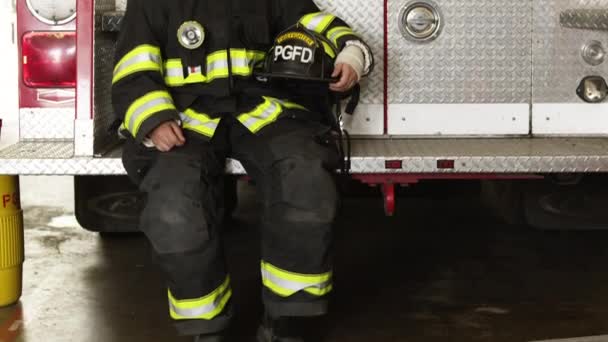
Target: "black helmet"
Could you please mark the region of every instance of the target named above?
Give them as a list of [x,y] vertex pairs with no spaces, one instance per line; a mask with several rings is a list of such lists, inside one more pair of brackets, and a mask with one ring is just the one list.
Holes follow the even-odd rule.
[[270,50],[263,65],[263,69],[255,74],[257,77],[292,79],[308,81],[329,82],[336,81],[331,76],[333,71],[335,58],[337,54],[335,46],[322,36],[306,28],[299,23],[278,35],[275,40],[274,45]]

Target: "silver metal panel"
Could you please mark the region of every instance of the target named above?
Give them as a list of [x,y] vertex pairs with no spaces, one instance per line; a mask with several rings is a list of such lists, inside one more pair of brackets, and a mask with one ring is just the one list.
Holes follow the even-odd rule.
[[[73,142],[63,141],[47,141],[45,142],[20,142],[0,150],[0,175],[117,175],[126,175],[121,159],[121,149],[117,148],[98,158],[92,157],[74,157],[75,146]],[[228,160],[226,165],[227,171],[233,174],[245,174],[244,169],[238,161]]]
[[343,0],[314,0],[319,8],[338,16],[347,22],[370,46],[373,51],[375,60],[375,68],[371,75],[362,81],[361,104],[384,104],[384,67],[383,63],[384,55],[384,4],[383,0],[367,0],[363,1]]
[[[359,173],[520,173],[602,172],[608,171],[608,139],[582,139],[434,139],[357,140],[353,143],[354,172]],[[402,160],[404,165],[403,170],[386,170],[385,160]],[[441,170],[437,168],[437,161],[444,160],[455,160],[455,170]]]
[[95,155],[94,150],[94,121],[90,119],[77,119],[74,123],[75,134],[74,141],[74,155],[78,157],[89,157]]
[[47,139],[70,140],[74,138],[74,124],[75,112],[74,108],[20,108],[20,117],[19,122],[20,128],[20,140],[26,140]]
[[[353,140],[352,173],[378,174],[403,173],[552,173],[575,172],[608,172],[608,139],[589,138],[555,139],[394,139]],[[120,150],[118,149],[101,158],[86,157],[82,158],[74,158],[74,145],[70,142],[22,142],[0,151],[0,174],[45,175],[119,175],[125,173],[120,158]],[[244,169],[238,161],[227,160],[227,173],[244,174]],[[451,170],[441,170],[437,168],[437,161],[444,160],[455,160],[455,168]],[[404,166],[402,170],[385,169],[386,160],[402,160]]]
[[444,19],[443,31],[435,41],[424,43],[417,43],[406,40],[402,35],[399,28],[399,15],[401,9],[409,0],[390,0],[389,5],[389,38],[389,103],[530,103],[531,52],[530,47],[531,37],[532,13],[530,0],[479,0],[475,1],[453,0],[436,0]]
[[99,158],[74,158],[74,144],[71,142],[21,142],[0,151],[0,174],[37,175],[115,175],[124,174],[124,170],[121,163],[120,159],[116,158],[109,159]]
[[604,31],[579,29],[564,27],[559,23],[562,12],[574,9],[579,10],[608,9],[608,4],[607,0],[534,0],[534,29],[533,52],[534,61],[533,84],[533,103],[583,103],[576,94],[576,90],[582,78],[589,75],[599,75],[608,78],[608,61],[596,67],[584,63],[581,53],[583,45],[590,41],[595,40],[602,42],[604,47],[608,46],[608,32]]
[[111,98],[111,91],[116,34],[102,31],[102,15],[100,11],[96,17],[95,32],[94,45],[95,43],[94,58],[94,144],[94,154],[102,153],[112,146],[115,146],[118,142],[118,137],[116,133],[109,131],[110,127],[116,118],[114,114]]

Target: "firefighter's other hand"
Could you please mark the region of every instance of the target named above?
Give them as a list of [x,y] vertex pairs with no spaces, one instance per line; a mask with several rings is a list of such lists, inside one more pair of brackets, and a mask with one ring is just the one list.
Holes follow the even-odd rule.
[[347,64],[343,63],[338,63],[335,67],[332,77],[339,77],[338,81],[330,85],[330,90],[337,92],[345,92],[351,89],[357,84],[358,80],[358,76],[354,68]]
[[150,138],[154,144],[157,149],[162,152],[167,152],[177,146],[182,146],[185,144],[186,140],[183,134],[182,128],[174,121],[167,121],[156,127],[149,135]]

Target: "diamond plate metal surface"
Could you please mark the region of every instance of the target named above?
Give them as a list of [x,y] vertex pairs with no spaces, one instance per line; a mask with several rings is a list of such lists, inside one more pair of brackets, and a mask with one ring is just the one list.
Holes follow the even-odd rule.
[[[94,144],[93,148],[95,154],[103,153],[111,146],[118,144],[118,137],[116,133],[109,130],[115,119],[112,103],[111,92],[116,34],[112,32],[104,32],[102,28],[102,22],[105,12],[98,12],[96,15],[95,34],[94,41],[95,46],[94,59]],[[108,1],[112,6],[113,11],[114,1]],[[106,4],[105,8],[110,8],[109,4]]]
[[595,67],[585,63],[581,54],[583,46],[588,42],[595,40],[602,42],[604,46],[608,46],[608,31],[585,30],[563,27],[560,23],[560,15],[565,11],[574,10],[595,10],[608,8],[608,2],[604,0],[534,0],[534,28],[533,51],[534,64],[533,77],[533,103],[583,103],[576,93],[576,89],[583,77],[590,75],[596,75],[608,77],[608,62]]
[[352,0],[315,0],[315,3],[323,10],[338,16],[351,25],[356,32],[360,34],[373,51],[375,60],[375,68],[371,75],[362,81],[361,104],[384,104],[384,98],[384,4],[383,0],[374,0],[356,1],[354,5]]
[[74,108],[20,108],[20,129],[20,140],[51,139],[65,140],[70,139],[74,139],[74,126],[75,112]]
[[560,22],[562,26],[570,28],[598,30],[608,30],[608,9],[568,9],[560,13]]
[[[358,140],[353,143],[353,173],[517,173],[553,173],[576,172],[605,172],[608,168],[608,139],[581,139],[422,139]],[[455,170],[438,170],[437,161],[446,159],[455,161]],[[386,170],[385,160],[403,160],[403,170]]]
[[124,12],[107,12],[102,15],[102,31],[107,32],[119,32],[121,27],[124,16]]
[[[608,139],[574,138],[570,139],[557,138],[553,139],[396,139],[353,140],[352,173],[378,174],[403,173],[537,173],[608,172]],[[125,173],[120,158],[120,150],[117,149],[100,158],[74,158],[74,145],[70,142],[21,142],[0,151],[0,174],[45,175],[120,175]],[[238,161],[228,159],[226,167],[227,173],[244,174],[244,169]],[[445,159],[455,161],[455,168],[451,170],[438,169],[437,161]],[[397,170],[384,168],[387,160],[403,160],[403,169]]]
[[530,98],[531,52],[530,52],[532,13],[530,0],[478,0],[474,1],[454,0],[435,0],[442,12],[445,25],[441,34],[435,41],[424,43],[416,43],[406,40],[402,35],[399,28],[399,13],[409,0],[390,0],[389,5],[389,103],[530,103]]
[[73,158],[73,154],[74,146],[72,142],[21,142],[0,151],[0,174],[31,175],[115,175],[124,174],[124,170],[121,163],[120,159],[116,158],[111,159],[99,158]]

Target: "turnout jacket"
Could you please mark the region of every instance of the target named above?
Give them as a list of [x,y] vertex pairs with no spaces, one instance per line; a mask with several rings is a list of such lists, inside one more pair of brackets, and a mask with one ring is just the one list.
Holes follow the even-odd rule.
[[[320,102],[308,93],[303,95],[300,86],[288,86],[262,82],[253,77],[254,68],[262,63],[276,36],[282,31],[298,23],[326,37],[339,51],[348,45],[358,45],[366,57],[365,75],[371,71],[373,64],[371,50],[344,21],[331,14],[320,11],[312,0],[232,0],[222,1],[200,0],[129,0],[117,46],[112,84],[112,97],[115,113],[122,122],[122,129],[127,131],[141,143],[153,129],[163,122],[173,120],[181,122],[182,128],[196,132],[207,137],[212,137],[222,115],[237,115],[238,120],[254,133],[277,119],[285,108],[308,111]],[[186,22],[195,22],[204,28],[204,39],[202,45],[194,50],[182,46],[178,37],[178,31]]]

